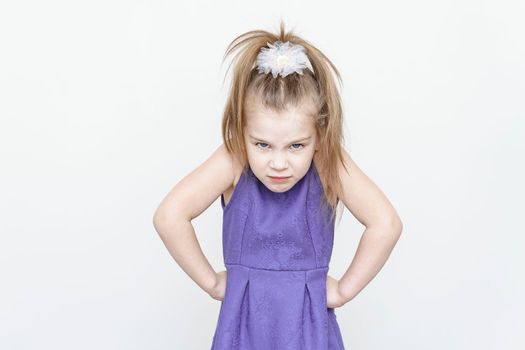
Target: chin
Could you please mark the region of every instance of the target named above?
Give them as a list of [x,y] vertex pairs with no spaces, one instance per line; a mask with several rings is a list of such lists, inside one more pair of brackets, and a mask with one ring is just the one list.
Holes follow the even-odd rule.
[[292,188],[295,184],[295,182],[291,183],[292,182],[282,183],[284,184],[273,183],[270,182],[265,184],[265,186],[271,191],[277,193],[281,193],[286,192]]

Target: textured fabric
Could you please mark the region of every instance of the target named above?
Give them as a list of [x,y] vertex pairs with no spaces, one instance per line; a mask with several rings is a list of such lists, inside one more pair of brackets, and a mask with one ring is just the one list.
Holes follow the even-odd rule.
[[334,309],[326,307],[326,278],[333,246],[334,224],[328,212],[320,208],[320,202],[324,199],[322,186],[313,160],[305,176],[286,192],[276,193],[265,187],[248,167],[248,176],[242,174],[226,206],[222,195],[221,202],[223,210],[223,255],[227,273],[225,296],[222,302],[212,343],[212,350],[345,350]]

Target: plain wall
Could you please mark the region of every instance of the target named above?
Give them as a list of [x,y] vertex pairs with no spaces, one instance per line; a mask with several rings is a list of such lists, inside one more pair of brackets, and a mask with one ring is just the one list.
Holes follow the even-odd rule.
[[[81,2],[55,1],[5,1],[0,6],[0,277],[0,349],[210,349],[221,303],[205,294],[173,261],[154,229],[151,216],[163,197],[181,178],[207,159],[221,142],[220,126],[228,85],[223,83],[226,65],[220,65],[226,46],[238,35],[251,29],[277,30],[280,19],[324,52],[342,73],[346,148],[363,171],[381,188],[398,211],[404,224],[402,236],[383,269],[355,299],[336,311],[347,349],[392,349],[523,349],[525,345],[524,260],[525,234],[523,226],[525,109],[523,100],[525,89],[524,4],[519,1],[378,1],[374,2],[310,1],[98,1]],[[221,236],[222,212],[219,199],[193,223],[201,246],[216,271],[223,270]],[[351,261],[364,228],[347,210],[337,228],[329,274],[339,279]]]

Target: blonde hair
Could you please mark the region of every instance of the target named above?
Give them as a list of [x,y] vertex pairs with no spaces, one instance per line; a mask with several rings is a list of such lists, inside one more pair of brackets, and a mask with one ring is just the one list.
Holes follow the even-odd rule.
[[[243,172],[247,175],[248,160],[244,142],[244,128],[246,124],[246,105],[251,96],[257,99],[266,107],[278,111],[284,111],[289,105],[296,106],[306,99],[313,101],[317,109],[314,115],[318,146],[317,157],[317,168],[326,199],[323,206],[331,211],[331,221],[335,218],[343,189],[338,172],[338,166],[341,162],[345,168],[342,151],[344,143],[343,127],[343,113],[340,95],[332,71],[342,85],[340,74],[334,65],[321,51],[305,40],[296,35],[292,31],[286,32],[282,20],[279,35],[262,30],[253,30],[237,36],[227,47],[223,61],[236,50],[239,50],[228,67],[226,75],[234,63],[234,69],[228,98],[224,109],[222,123],[222,137],[227,150],[236,157],[243,166]],[[282,77],[273,78],[272,74],[259,74],[256,67],[256,60],[261,48],[278,40],[284,42],[289,41],[294,44],[302,45],[305,49],[314,71],[313,74],[309,69],[305,69],[302,75],[295,73]]]

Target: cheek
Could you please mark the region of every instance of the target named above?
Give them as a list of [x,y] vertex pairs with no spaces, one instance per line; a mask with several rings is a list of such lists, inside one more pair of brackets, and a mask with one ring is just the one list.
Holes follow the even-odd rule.
[[251,144],[247,144],[246,148],[248,156],[249,157],[252,159],[257,158],[257,150]]
[[263,161],[263,160],[260,154],[258,154],[257,150],[256,150],[248,144],[247,151],[247,157],[251,165],[255,166]]

